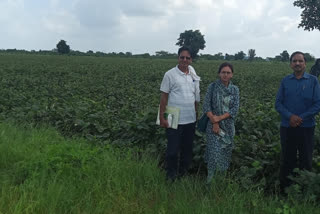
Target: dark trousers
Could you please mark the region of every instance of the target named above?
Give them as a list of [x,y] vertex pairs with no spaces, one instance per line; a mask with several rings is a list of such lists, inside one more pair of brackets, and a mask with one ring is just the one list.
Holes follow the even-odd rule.
[[[175,180],[177,176],[183,176],[187,171],[192,161],[192,155],[193,141],[195,133],[195,123],[189,123],[191,124],[178,125],[178,129],[167,128],[166,131],[167,140],[168,140],[166,155],[166,160],[167,168],[166,166],[167,175],[167,179]],[[179,159],[179,164],[177,163]]]
[[[284,127],[280,127],[281,149],[281,155],[280,178],[280,187],[281,191],[282,191],[291,184],[291,180],[287,178],[288,175],[292,175],[293,169],[296,168],[308,170],[311,170],[312,166],[312,156],[314,145],[314,127],[295,127],[297,128],[289,127],[290,128]],[[297,156],[297,151],[298,153],[298,159]]]

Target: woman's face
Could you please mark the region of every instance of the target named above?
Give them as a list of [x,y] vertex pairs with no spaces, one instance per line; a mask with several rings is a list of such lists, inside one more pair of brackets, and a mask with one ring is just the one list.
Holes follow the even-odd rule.
[[231,68],[228,66],[226,66],[222,68],[219,74],[220,78],[220,79],[224,84],[228,84],[233,75]]

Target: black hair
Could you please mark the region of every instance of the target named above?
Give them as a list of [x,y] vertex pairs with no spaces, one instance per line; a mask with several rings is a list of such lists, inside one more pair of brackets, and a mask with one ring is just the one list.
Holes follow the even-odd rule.
[[291,54],[290,58],[290,62],[292,62],[293,57],[298,54],[299,54],[303,55],[305,63],[306,61],[307,63],[307,61],[303,52],[299,51],[295,51],[295,52]]
[[190,55],[191,57],[191,52],[190,48],[186,47],[187,46],[183,46],[179,48],[178,52],[178,56],[180,56],[180,53],[183,51],[188,51],[188,52]]
[[222,69],[222,68],[227,67],[229,67],[231,69],[232,73],[234,72],[233,67],[233,65],[232,64],[228,62],[225,62],[223,63],[219,66],[218,73],[220,73]]

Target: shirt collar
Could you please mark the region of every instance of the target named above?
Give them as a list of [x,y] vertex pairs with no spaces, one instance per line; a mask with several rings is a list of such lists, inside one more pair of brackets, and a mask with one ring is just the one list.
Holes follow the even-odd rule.
[[189,74],[186,74],[179,69],[177,64],[176,66],[176,70],[181,76],[186,75],[190,75],[190,69],[188,73]]
[[[309,75],[304,71],[304,73],[302,77],[302,78],[309,79]],[[289,77],[290,79],[295,78],[295,77],[294,73],[290,74]]]
[[303,78],[309,79],[308,78],[311,76],[305,72],[304,71]]

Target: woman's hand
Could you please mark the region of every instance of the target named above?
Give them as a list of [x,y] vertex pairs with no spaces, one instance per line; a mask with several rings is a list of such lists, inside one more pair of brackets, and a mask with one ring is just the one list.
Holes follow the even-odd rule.
[[220,130],[219,123],[214,123],[213,125],[213,129],[212,129],[215,134],[219,134]]
[[219,122],[228,118],[231,116],[228,112],[224,114],[219,116],[215,115],[214,116],[211,112],[206,115],[210,118],[211,123],[216,124],[214,123],[219,123]]
[[211,119],[211,122],[214,123],[219,123],[221,121],[221,117],[219,116],[213,115]]

